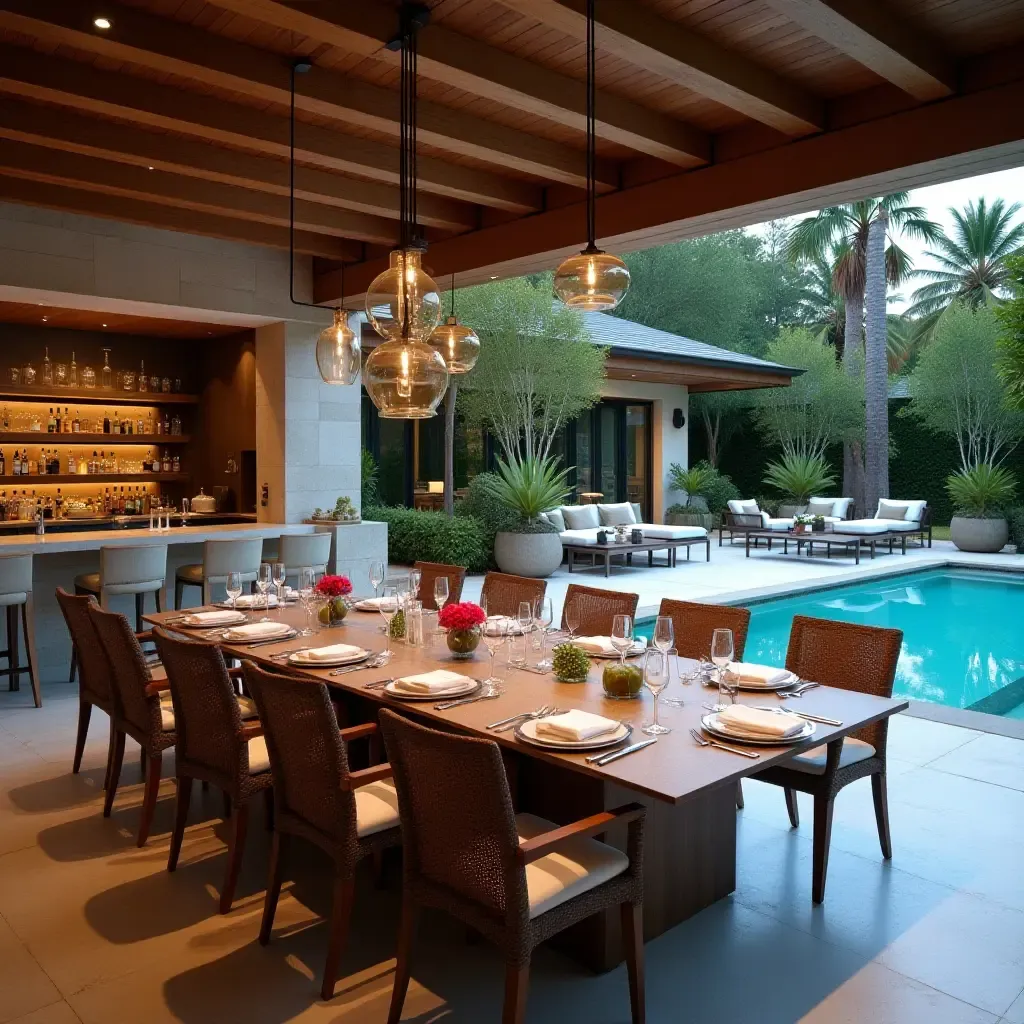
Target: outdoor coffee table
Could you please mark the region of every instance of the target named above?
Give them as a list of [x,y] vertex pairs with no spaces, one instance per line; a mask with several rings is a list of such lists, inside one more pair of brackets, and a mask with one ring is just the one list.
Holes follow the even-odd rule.
[[783,554],[788,553],[788,543],[796,542],[798,557],[803,546],[808,545],[808,556],[813,555],[813,548],[815,544],[826,546],[826,557],[831,557],[831,546],[843,548],[845,554],[853,554],[855,563],[859,565],[861,540],[861,536],[838,534],[827,527],[825,531],[797,533],[793,530],[745,530],[745,556],[750,557],[750,537],[768,539],[770,548],[771,541],[781,539],[784,545]]
[[563,542],[563,547],[567,553],[568,567],[570,574],[574,569],[576,556],[582,554],[593,556],[592,565],[600,564],[597,559],[603,557],[606,578],[610,576],[611,557],[624,554],[627,565],[632,565],[632,555],[639,551],[646,551],[648,555],[648,567],[654,566],[654,551],[665,550],[667,554],[666,568],[677,566],[677,549],[685,546],[688,561],[690,557],[690,547],[695,544],[704,544],[706,548],[706,559],[710,561],[710,536],[676,539],[655,538],[645,539],[637,543],[627,542],[611,542],[607,544],[599,544],[595,542]]

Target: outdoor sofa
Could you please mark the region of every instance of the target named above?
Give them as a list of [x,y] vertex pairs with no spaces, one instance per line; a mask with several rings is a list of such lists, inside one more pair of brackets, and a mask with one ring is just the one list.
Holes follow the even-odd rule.
[[[723,514],[719,529],[719,547],[723,542],[724,535],[729,534],[731,544],[735,536],[742,537],[746,532],[766,530],[786,532],[793,528],[794,519],[787,517],[772,517],[766,512],[759,509],[756,499],[744,500],[730,500]],[[856,511],[852,498],[833,498],[813,497],[808,502],[806,515],[821,515],[826,523],[837,529],[837,524],[851,520]],[[771,548],[771,539],[767,538],[769,549]],[[755,547],[760,538],[754,538]]]
[[859,536],[862,546],[870,547],[873,558],[877,544],[887,544],[891,554],[895,544],[899,542],[902,554],[906,553],[907,540],[916,538],[923,547],[927,537],[927,546],[932,547],[932,527],[930,511],[925,500],[900,501],[889,499],[880,499],[875,515],[871,518],[849,520],[833,527],[834,532]]

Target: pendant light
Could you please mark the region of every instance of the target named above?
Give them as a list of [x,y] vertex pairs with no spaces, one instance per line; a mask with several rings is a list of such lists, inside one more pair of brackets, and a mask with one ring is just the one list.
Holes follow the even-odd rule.
[[480,350],[480,339],[472,328],[460,324],[455,314],[455,286],[453,272],[451,283],[451,303],[450,314],[444,324],[436,328],[430,340],[430,345],[439,352],[445,361],[450,374],[464,374],[469,372],[476,363]]
[[441,319],[441,298],[437,285],[422,267],[422,255],[426,247],[418,232],[416,202],[416,112],[417,32],[429,19],[429,10],[420,4],[404,3],[401,8],[399,34],[390,46],[401,49],[400,102],[400,178],[401,232],[400,247],[390,254],[389,267],[370,284],[366,297],[366,311],[373,328],[386,340],[369,354],[364,370],[363,383],[381,417],[407,419],[432,418],[448,386],[448,368],[442,355],[427,343]]
[[588,244],[582,252],[563,261],[555,272],[554,293],[568,307],[582,311],[601,311],[615,308],[624,297],[630,284],[629,270],[621,259],[598,248],[596,244],[596,143],[595,120],[596,77],[595,56],[595,0],[587,0],[587,100],[586,131],[587,193],[586,197]]

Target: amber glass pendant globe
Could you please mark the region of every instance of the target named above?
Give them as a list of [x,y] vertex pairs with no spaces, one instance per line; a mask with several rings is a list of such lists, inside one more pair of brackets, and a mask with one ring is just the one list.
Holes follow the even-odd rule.
[[630,273],[622,260],[595,247],[588,247],[579,254],[569,257],[560,264],[556,271],[553,285],[556,296],[568,307],[582,311],[602,311],[615,308],[624,297],[630,285]]
[[430,340],[431,347],[438,351],[444,360],[450,374],[464,374],[473,369],[480,352],[480,340],[472,328],[459,324],[457,318],[453,315],[448,317],[445,323],[435,329]]
[[334,323],[322,331],[316,343],[316,360],[321,377],[326,384],[352,385],[358,378],[361,367],[361,345],[358,337],[348,326],[344,312],[339,309],[334,309]]
[[387,341],[427,342],[442,318],[441,297],[436,283],[421,267],[422,252],[414,249],[399,249],[391,252],[389,269],[378,275],[371,284],[366,294],[366,312],[375,330]]
[[428,345],[414,342],[387,341],[374,349],[367,358],[363,374],[363,383],[380,416],[385,418],[420,419],[432,417],[445,393],[448,382],[448,370],[439,352]]

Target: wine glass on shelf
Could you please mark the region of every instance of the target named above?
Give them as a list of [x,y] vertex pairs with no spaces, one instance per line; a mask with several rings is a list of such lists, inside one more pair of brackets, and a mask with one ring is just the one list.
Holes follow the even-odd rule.
[[229,572],[226,579],[226,593],[231,602],[231,607],[232,611],[236,610],[237,599],[241,595],[243,587],[241,573],[237,572]]
[[663,652],[666,652],[673,647],[674,641],[674,625],[671,617],[659,615],[656,620],[653,638],[654,647]]
[[443,575],[435,578],[434,583],[434,601],[438,612],[440,612],[448,600],[450,592],[450,585],[448,577]]
[[381,561],[374,561],[370,563],[369,574],[369,580],[374,589],[374,596],[378,597],[380,585],[385,581],[385,564]]
[[307,636],[312,635],[314,631],[311,626],[310,619],[312,608],[311,602],[314,591],[315,579],[314,570],[309,566],[300,568],[298,577],[299,597],[304,613],[304,625],[300,635]]
[[624,664],[626,653],[633,647],[633,623],[631,615],[617,614],[613,618],[611,644],[620,656],[620,664]]
[[286,567],[284,563],[280,562],[273,563],[272,578],[275,587],[278,604],[278,617],[283,619],[284,601],[284,588],[286,580]]
[[716,710],[723,710],[727,703],[734,703],[737,689],[728,682],[727,666],[734,660],[734,639],[732,629],[718,628],[713,631],[711,654],[712,663],[716,666],[719,692],[719,704]]
[[272,568],[270,563],[261,563],[256,582],[257,587],[260,597],[260,604],[263,609],[264,613],[259,621],[267,621],[269,617],[267,613],[269,609],[269,591],[272,581]]
[[647,651],[644,660],[643,672],[644,684],[654,697],[653,721],[641,729],[645,734],[654,736],[663,735],[669,733],[671,729],[660,724],[658,720],[658,698],[670,681],[670,666],[667,652],[656,649]]
[[113,387],[113,372],[110,366],[109,361],[110,348],[103,348],[104,358],[104,363],[101,369],[100,378],[101,387],[106,390],[111,390]]
[[386,645],[382,660],[387,663],[392,658],[391,643],[391,623],[398,611],[400,606],[398,586],[393,585],[384,585],[379,601],[378,608],[386,624]]

